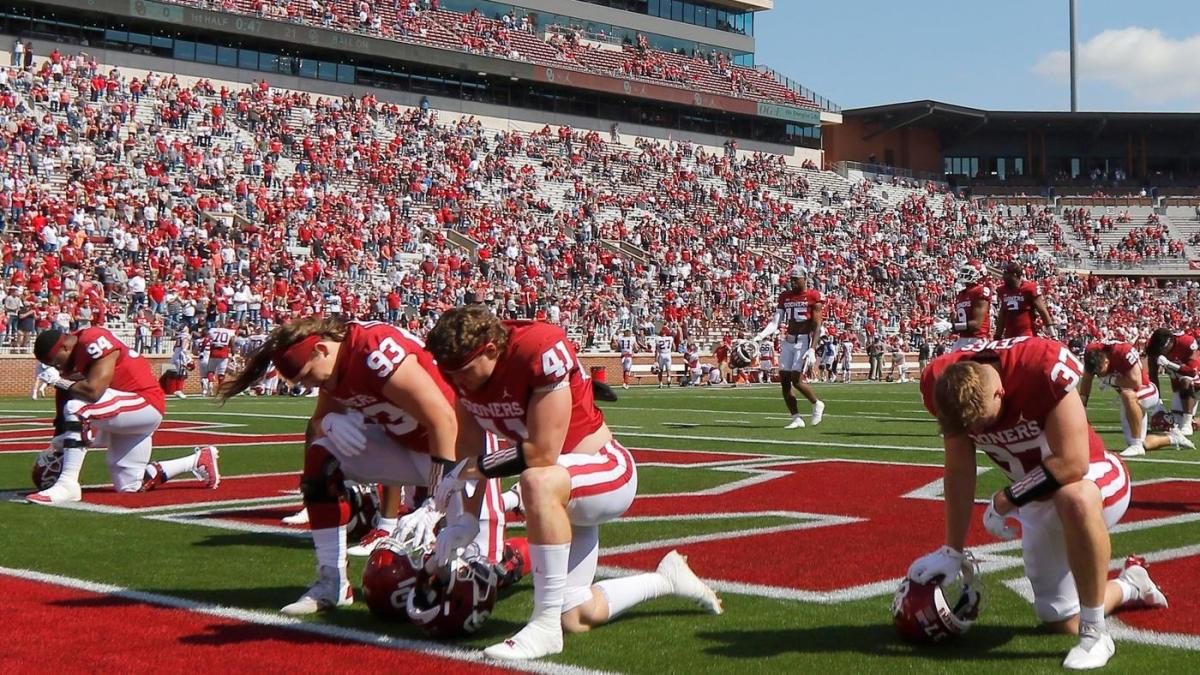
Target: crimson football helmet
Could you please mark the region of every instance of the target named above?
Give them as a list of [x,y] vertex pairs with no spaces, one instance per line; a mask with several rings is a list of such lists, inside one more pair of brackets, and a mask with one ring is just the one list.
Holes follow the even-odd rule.
[[63,469],[63,450],[51,447],[43,451],[36,457],[32,470],[32,480],[34,487],[40,491],[52,487],[57,481]]
[[419,574],[416,585],[407,602],[407,616],[428,637],[440,639],[456,638],[476,632],[488,619],[497,600],[498,577],[492,564],[470,546],[464,556],[456,557],[446,566],[429,573],[423,566]]
[[1175,426],[1175,420],[1174,416],[1171,412],[1160,409],[1151,416],[1149,422],[1149,430],[1158,433],[1166,433]]
[[968,552],[964,557],[960,571],[955,579],[946,580],[939,577],[926,583],[920,583],[906,577],[901,583],[894,596],[892,610],[894,625],[900,637],[907,641],[921,643],[936,643],[968,631],[983,608],[984,588],[977,561]]
[[746,368],[751,365],[758,354],[758,345],[751,341],[742,341],[735,345],[730,354],[730,365],[734,368]]
[[348,480],[344,484],[345,496],[350,508],[350,518],[346,525],[347,541],[358,541],[370,531],[374,526],[377,516],[381,509],[379,486],[375,484],[360,483]]
[[388,537],[378,544],[372,552],[363,573],[362,588],[365,601],[372,614],[379,618],[395,621],[408,621],[408,599],[416,585],[424,561],[425,551],[403,547],[398,541]]

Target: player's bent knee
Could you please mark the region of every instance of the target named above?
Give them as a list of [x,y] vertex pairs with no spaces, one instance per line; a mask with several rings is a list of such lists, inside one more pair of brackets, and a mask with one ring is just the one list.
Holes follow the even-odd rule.
[[1078,522],[1089,515],[1101,513],[1102,508],[1102,498],[1099,488],[1091,480],[1081,480],[1062,487],[1054,494],[1053,501],[1060,518],[1064,523],[1071,522]]
[[68,422],[78,422],[80,419],[80,410],[88,404],[79,399],[69,399],[63,406],[62,411],[64,420]]
[[531,501],[549,496],[556,496],[565,491],[569,493],[570,483],[570,475],[565,468],[557,465],[529,468],[522,472],[519,480],[523,499],[527,501]]

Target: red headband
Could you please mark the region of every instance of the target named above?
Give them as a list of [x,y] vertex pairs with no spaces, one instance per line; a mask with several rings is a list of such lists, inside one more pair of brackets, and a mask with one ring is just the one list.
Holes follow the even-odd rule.
[[457,361],[453,364],[447,364],[441,368],[446,372],[457,372],[463,370],[482,354],[493,342],[487,341],[477,347],[469,353],[462,359]]
[[311,335],[285,349],[277,350],[272,354],[272,361],[280,375],[290,381],[294,381],[310,358],[314,348],[323,338],[319,335]]

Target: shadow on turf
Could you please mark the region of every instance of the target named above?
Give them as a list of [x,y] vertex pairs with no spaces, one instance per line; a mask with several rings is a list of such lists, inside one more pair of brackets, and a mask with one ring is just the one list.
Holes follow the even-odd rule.
[[230,547],[234,546],[257,547],[264,546],[311,550],[312,546],[311,540],[307,537],[301,536],[278,535],[267,533],[259,533],[246,532],[242,533],[215,534],[210,535],[194,543],[193,546],[210,547]]
[[1040,659],[1063,656],[1058,650],[1036,651],[1017,651],[1000,649],[1016,637],[1046,634],[1036,627],[974,626],[968,637],[939,645],[910,645],[898,639],[891,625],[882,624],[870,626],[829,626],[792,630],[702,632],[696,636],[713,644],[703,650],[710,655],[732,658],[759,659],[787,654],[852,653],[880,657],[919,657],[940,660],[976,661],[980,660]]
[[856,437],[882,437],[886,438],[893,437],[932,438],[937,436],[928,432],[868,432],[860,431],[826,432],[821,433],[825,436]]

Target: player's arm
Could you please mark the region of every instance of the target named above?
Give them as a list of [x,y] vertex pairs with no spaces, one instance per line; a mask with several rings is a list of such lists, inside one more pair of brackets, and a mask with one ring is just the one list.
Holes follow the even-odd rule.
[[944,496],[946,516],[946,545],[960,551],[964,549],[975,497],[976,477],[976,460],[974,441],[964,434],[955,434],[942,437],[945,450],[944,483]]
[[1082,376],[1078,388],[1079,396],[1085,408],[1088,404],[1091,390],[1095,375],[1089,372],[1085,372]]
[[816,345],[822,334],[824,301],[818,301],[811,304],[810,319],[811,324],[810,335],[810,345]]
[[[1033,297],[1033,306],[1036,314],[1041,318],[1044,330],[1047,336],[1052,339],[1056,339],[1056,331],[1054,327],[1053,321],[1046,305],[1044,297],[1039,293]],[[1000,312],[1003,314],[1003,307]]]
[[1082,480],[1088,471],[1090,460],[1090,437],[1086,412],[1078,393],[1072,389],[1058,403],[1047,417],[1045,428],[1046,439],[1051,453],[1039,466],[1027,471],[1025,477],[1013,484],[997,495],[995,503],[996,509],[1002,515],[1029,501],[1047,498],[1063,486]]
[[755,336],[754,341],[759,342],[766,337],[775,333],[783,321],[783,308],[777,308],[770,323],[761,331]]
[[[999,305],[996,328],[993,337],[994,340],[999,340],[1003,339],[1003,335],[1006,322],[1006,318],[1007,310],[1005,301],[1001,301]],[[974,304],[971,308],[974,314]]]
[[75,382],[64,389],[70,396],[91,403],[96,402],[110,387],[115,371],[116,363],[120,356],[120,351],[114,350],[92,363],[84,379]]
[[458,424],[454,408],[446,398],[441,389],[433,379],[420,365],[417,358],[409,355],[397,366],[381,389],[383,396],[413,418],[425,429],[429,439],[429,454],[434,460],[455,461]]
[[522,445],[525,463],[528,468],[551,466],[557,462],[567,435],[571,414],[572,396],[569,386],[558,386],[550,389],[535,392],[529,401],[527,422],[528,436]]
[[973,332],[977,332],[981,327],[985,321],[989,310],[990,302],[986,299],[978,299],[972,302],[971,309],[971,313],[966,324],[967,331]]

